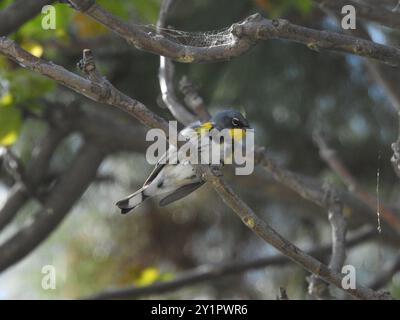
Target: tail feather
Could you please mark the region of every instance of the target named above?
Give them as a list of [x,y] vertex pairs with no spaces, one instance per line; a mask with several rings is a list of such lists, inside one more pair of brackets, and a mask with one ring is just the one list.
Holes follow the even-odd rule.
[[125,198],[117,202],[116,204],[121,210],[121,214],[126,214],[138,206],[145,200],[149,197],[147,196],[146,196],[144,192],[146,188],[142,188]]

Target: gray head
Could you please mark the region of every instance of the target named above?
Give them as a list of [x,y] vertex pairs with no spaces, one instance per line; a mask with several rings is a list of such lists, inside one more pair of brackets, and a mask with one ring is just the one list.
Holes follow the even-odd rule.
[[220,130],[228,128],[231,129],[237,128],[242,129],[249,128],[249,123],[247,119],[239,112],[235,110],[227,110],[216,113],[211,119],[211,121],[216,129]]

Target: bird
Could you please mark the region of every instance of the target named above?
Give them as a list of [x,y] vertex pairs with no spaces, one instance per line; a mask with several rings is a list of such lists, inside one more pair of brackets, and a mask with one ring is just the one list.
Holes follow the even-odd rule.
[[[176,163],[168,163],[167,159],[177,152],[177,147],[171,145],[167,151],[158,161],[153,170],[140,189],[116,203],[122,214],[127,214],[133,210],[146,200],[155,196],[163,195],[164,197],[159,201],[159,205],[163,207],[183,198],[201,187],[205,182],[197,173],[194,165],[187,161],[179,161]],[[179,134],[189,140],[195,137],[201,136],[205,132],[215,129],[220,130],[227,129],[232,139],[239,140],[245,135],[246,130],[250,128],[248,120],[238,111],[234,110],[224,110],[217,113],[207,121],[203,122],[197,121],[184,128]],[[224,165],[224,159],[221,159],[221,164]],[[223,158],[222,154],[217,155]]]

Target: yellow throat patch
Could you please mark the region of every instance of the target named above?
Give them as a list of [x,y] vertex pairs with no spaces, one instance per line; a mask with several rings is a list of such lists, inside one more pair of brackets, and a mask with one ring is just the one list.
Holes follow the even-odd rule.
[[[244,138],[246,134],[246,130],[238,128],[231,128],[233,129],[229,129],[229,134],[232,139],[236,141],[240,141]],[[197,132],[201,134],[201,135],[206,134],[211,130],[213,129],[213,124],[210,122],[206,122],[202,124],[196,129]]]
[[229,135],[236,141],[241,141],[246,134],[246,131],[243,129],[235,128],[233,129],[229,129]]

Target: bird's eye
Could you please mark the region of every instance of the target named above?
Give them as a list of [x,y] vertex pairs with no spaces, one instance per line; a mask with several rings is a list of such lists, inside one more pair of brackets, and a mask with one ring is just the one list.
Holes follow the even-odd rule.
[[233,118],[232,121],[232,125],[236,127],[237,126],[239,126],[240,122],[240,120],[236,118]]

